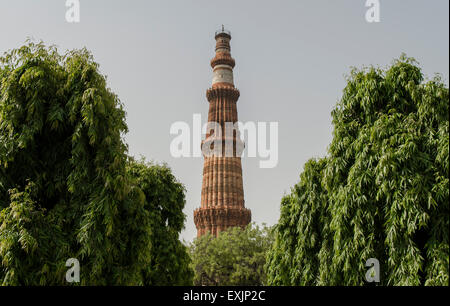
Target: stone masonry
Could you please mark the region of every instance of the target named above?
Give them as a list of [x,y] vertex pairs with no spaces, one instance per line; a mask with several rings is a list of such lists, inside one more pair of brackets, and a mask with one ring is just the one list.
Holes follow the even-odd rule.
[[[206,91],[206,95],[209,105],[208,123],[214,122],[221,126],[222,133],[217,134],[214,130],[207,132],[205,139],[202,143],[202,147],[208,146],[214,153],[214,143],[222,142],[222,154],[215,153],[204,155],[204,161],[201,200],[201,206],[194,211],[194,220],[197,230],[198,238],[208,232],[215,236],[221,231],[237,226],[244,227],[251,222],[251,211],[245,208],[242,176],[241,157],[244,145],[239,136],[239,130],[232,130],[232,134],[225,131],[225,122],[237,123],[238,119],[236,103],[239,97],[239,91],[234,87],[233,72],[235,62],[230,53],[231,34],[223,28],[215,34],[216,46],[216,56],[210,61],[213,69],[213,76],[212,87]],[[232,136],[233,150],[231,154],[225,154],[225,139],[231,140]]]

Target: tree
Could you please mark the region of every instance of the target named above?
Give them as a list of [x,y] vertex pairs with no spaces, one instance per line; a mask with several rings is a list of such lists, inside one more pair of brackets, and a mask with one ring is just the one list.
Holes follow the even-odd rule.
[[161,166],[149,164],[142,162],[131,162],[127,170],[136,181],[139,187],[145,195],[146,202],[145,209],[149,211],[151,215],[150,219],[152,225],[151,240],[153,244],[151,251],[150,264],[145,273],[145,284],[150,285],[166,286],[171,285],[192,285],[193,272],[190,266],[191,260],[186,246],[179,241],[179,234],[184,227],[185,217],[182,211],[185,205],[185,190],[183,185],[176,180],[171,171],[165,164]]
[[244,230],[239,227],[233,227],[219,233],[217,238],[213,236],[209,233],[200,237],[195,239],[191,246],[192,267],[195,273],[194,280],[194,285],[226,286],[235,285],[244,285],[251,286],[264,285],[266,281],[266,275],[264,270],[264,266],[266,261],[266,254],[272,242],[271,228],[264,226],[260,229],[260,227],[249,224]]
[[365,285],[366,259],[375,258],[380,262],[381,285],[449,285],[449,91],[438,76],[424,83],[423,76],[415,60],[403,55],[386,70],[371,68],[359,70],[353,68],[341,100],[332,113],[334,129],[333,139],[327,157],[306,163],[300,181],[282,201],[280,219],[275,231],[275,242],[269,253],[267,268],[269,285]]
[[[134,162],[127,156],[127,147],[122,138],[127,129],[123,107],[117,96],[106,87],[106,79],[98,71],[98,65],[87,50],[74,50],[60,56],[55,47],[46,47],[41,43],[28,43],[22,47],[11,51],[0,58],[0,285],[65,285],[66,259],[77,258],[81,265],[81,285],[133,285],[154,284],[155,275],[148,277],[150,269],[159,264],[157,271],[169,271],[176,274],[166,277],[166,281],[178,282],[179,277],[168,263],[154,263],[159,256],[157,243],[164,231],[168,233],[166,239],[181,254],[179,264],[184,266],[186,256],[176,241],[183,222],[184,191],[166,168]],[[170,200],[172,204],[179,200],[174,208],[166,209],[161,201]],[[157,199],[150,197],[168,190],[169,194]],[[149,184],[150,179],[159,183]]]

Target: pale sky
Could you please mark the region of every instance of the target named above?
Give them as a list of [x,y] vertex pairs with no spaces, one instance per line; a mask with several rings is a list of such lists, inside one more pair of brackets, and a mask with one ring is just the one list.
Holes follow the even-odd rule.
[[65,0],[0,0],[0,53],[21,46],[28,37],[58,46],[61,52],[69,49],[85,47],[91,51],[103,74],[107,75],[108,84],[125,105],[129,132],[125,137],[131,155],[169,164],[175,175],[186,187],[186,228],[180,237],[189,242],[196,234],[192,211],[200,205],[203,158],[172,158],[169,147],[174,136],[169,134],[170,126],[177,121],[184,121],[192,125],[192,114],[201,113],[203,122],[207,120],[208,103],[204,94],[211,84],[212,72],[209,63],[214,54],[214,32],[223,24],[232,32],[231,49],[237,65],[234,71],[235,86],[242,92],[238,104],[239,119],[244,122],[250,121],[279,122],[279,163],[274,169],[259,169],[259,158],[242,158],[245,202],[252,211],[253,222],[273,224],[278,221],[280,200],[298,180],[304,164],[310,158],[324,156],[332,138],[331,111],[341,96],[345,83],[344,75],[348,74],[352,66],[360,67],[371,65],[386,67],[403,52],[418,60],[426,76],[430,78],[437,72],[441,73],[447,85],[449,76],[449,0],[381,0],[380,23],[368,23],[365,19],[366,9],[364,0],[289,0],[274,1],[252,0],[170,0],[148,1],[81,0],[80,23],[67,23]]

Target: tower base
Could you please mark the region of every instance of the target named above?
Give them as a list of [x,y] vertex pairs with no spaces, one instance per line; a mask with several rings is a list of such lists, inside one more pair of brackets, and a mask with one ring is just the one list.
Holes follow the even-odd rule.
[[238,226],[242,228],[246,227],[251,221],[251,211],[246,208],[237,208],[218,207],[214,208],[206,208],[196,209],[194,212],[194,222],[198,230],[197,237],[199,237],[209,232],[213,235],[217,236],[219,232],[223,231],[231,227],[236,227]]

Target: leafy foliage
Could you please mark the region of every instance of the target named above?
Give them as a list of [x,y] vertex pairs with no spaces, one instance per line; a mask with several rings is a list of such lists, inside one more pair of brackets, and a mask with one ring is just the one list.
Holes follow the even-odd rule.
[[182,211],[185,205],[184,186],[176,181],[176,179],[167,166],[156,166],[149,164],[133,162],[129,166],[128,171],[136,181],[139,187],[144,193],[146,201],[145,209],[151,213],[150,219],[152,224],[151,240],[153,244],[151,252],[149,269],[145,272],[145,283],[148,285],[157,285],[161,286],[176,285],[192,285],[193,272],[190,266],[191,260],[186,246],[179,241],[179,234],[184,227],[185,217]]
[[[184,191],[165,167],[147,165],[129,160],[127,147],[121,138],[127,129],[123,107],[117,96],[106,87],[106,80],[98,71],[98,67],[87,50],[75,50],[61,56],[54,47],[47,48],[41,43],[29,43],[20,48],[13,50],[0,59],[0,285],[65,285],[66,259],[78,258],[81,268],[81,285],[130,284],[153,284],[155,276],[143,277],[153,267],[158,266],[157,271],[176,273],[167,263],[154,263],[159,256],[161,236],[167,231],[166,242],[179,251],[182,265],[186,257],[175,233],[180,231],[183,223]],[[169,281],[178,281],[179,275],[164,276]],[[156,194],[167,192],[164,197],[152,198]],[[175,203],[174,208],[168,208],[169,203]],[[159,182],[150,185],[151,179]],[[171,201],[163,208],[165,200]],[[170,223],[166,229],[165,219]],[[153,220],[159,213],[161,218]]]
[[403,55],[385,71],[373,68],[352,71],[341,100],[332,113],[334,133],[328,156],[322,159],[309,161],[305,166],[299,182],[282,201],[280,221],[276,228],[275,241],[269,255],[267,267],[269,285],[365,285],[366,259],[377,258],[381,266],[381,285],[449,285],[449,92],[438,76],[424,84],[422,72],[414,60]]
[[[279,222],[275,227],[275,239],[272,247],[269,253],[267,265],[267,271],[269,278],[269,284],[276,285],[290,284],[303,285],[308,285],[315,282],[319,269],[322,263],[317,255],[321,250],[322,242],[328,242],[325,235],[329,232],[321,228],[321,226],[328,226],[329,218],[323,211],[327,209],[327,201],[326,192],[322,187],[321,181],[324,168],[326,165],[326,159],[316,161],[311,160],[305,164],[304,171],[301,175],[300,183],[294,187],[291,194],[284,197],[281,204],[281,214]],[[295,262],[296,267],[292,267],[292,262]]]
[[226,286],[239,285],[248,285],[252,286],[265,284],[266,278],[264,267],[266,260],[266,255],[273,239],[270,228],[263,226],[263,228],[249,224],[244,230],[239,227],[232,227],[225,231],[220,232],[217,238],[208,233],[207,234],[195,239],[191,246],[191,250],[192,266],[195,273],[194,281],[194,285]]

